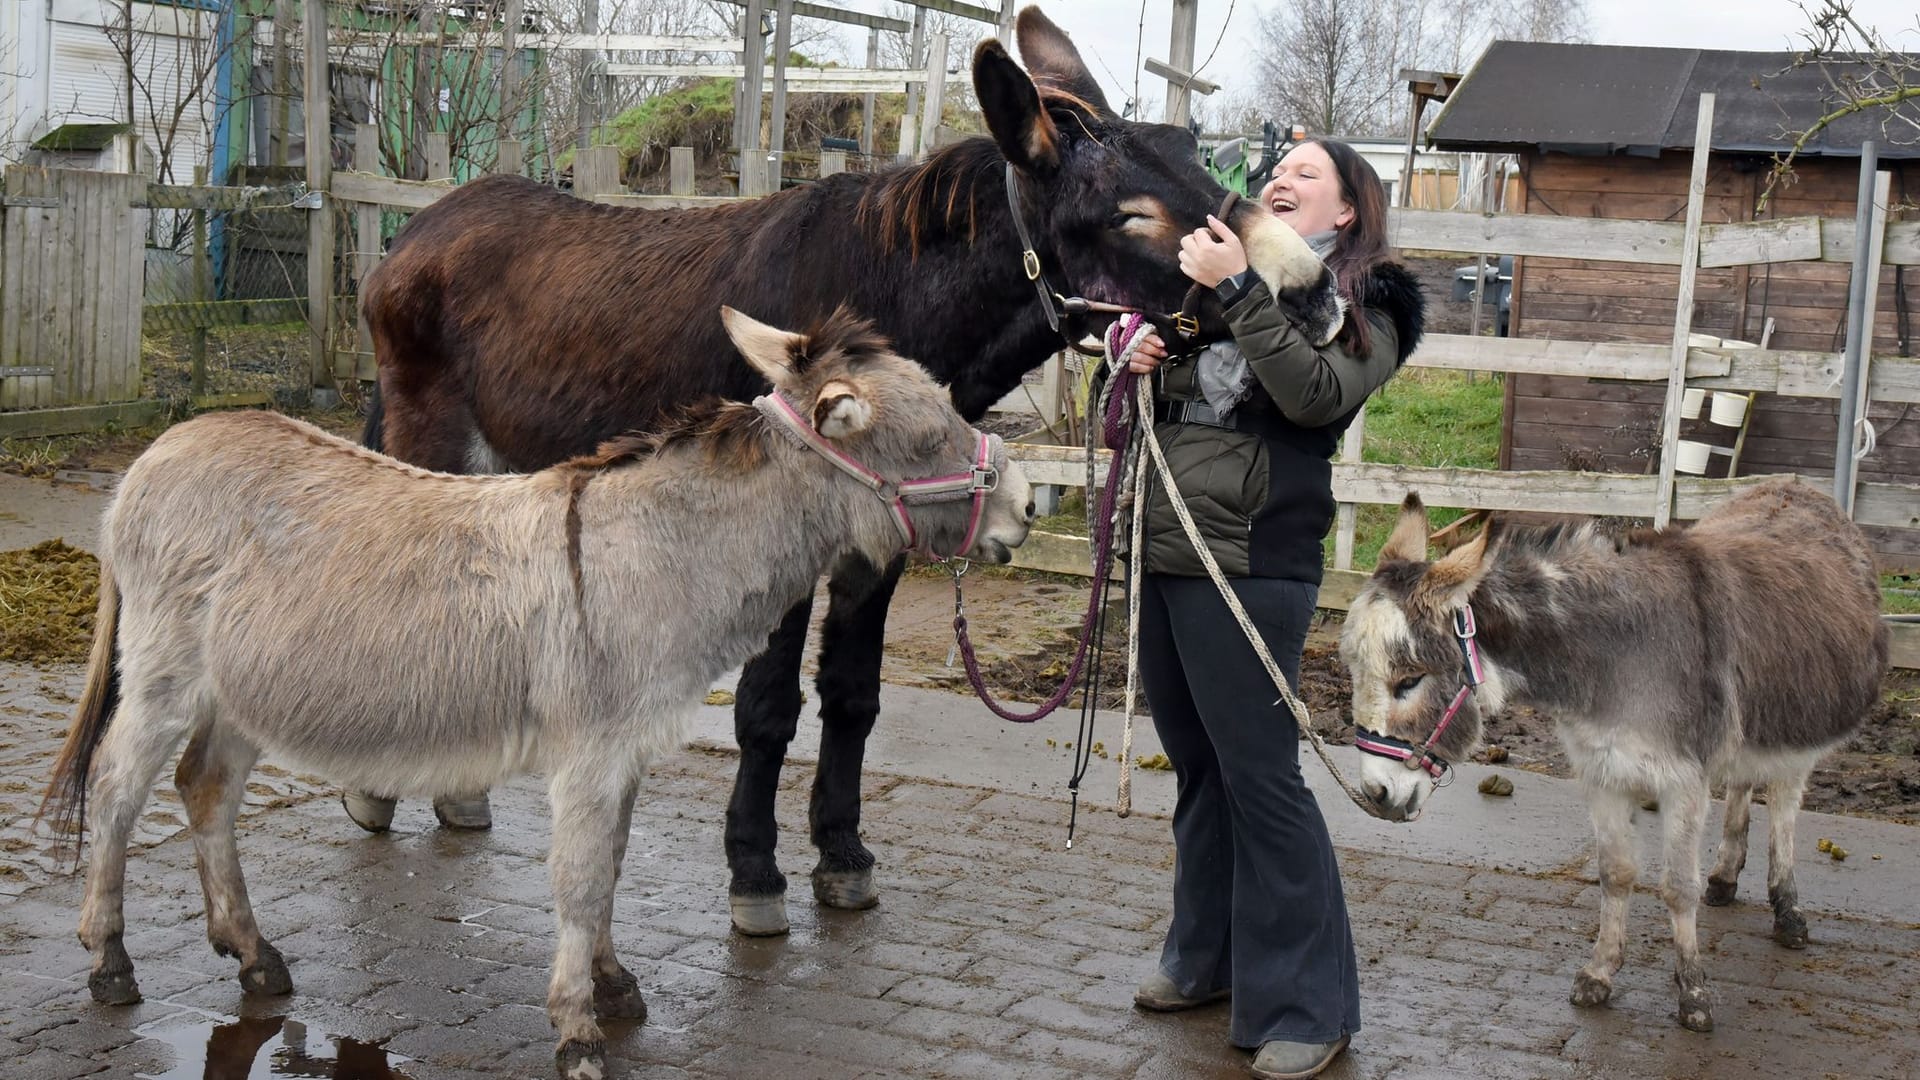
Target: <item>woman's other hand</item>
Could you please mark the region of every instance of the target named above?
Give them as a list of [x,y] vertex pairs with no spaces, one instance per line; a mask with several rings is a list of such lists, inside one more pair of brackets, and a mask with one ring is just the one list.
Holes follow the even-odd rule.
[[1168,356],[1163,341],[1153,332],[1144,336],[1127,357],[1127,369],[1137,374],[1151,374]]
[[1248,263],[1242,243],[1229,227],[1210,214],[1207,219],[1208,226],[1182,238],[1179,259],[1181,269],[1189,278],[1208,288],[1216,287],[1220,282],[1247,269]]

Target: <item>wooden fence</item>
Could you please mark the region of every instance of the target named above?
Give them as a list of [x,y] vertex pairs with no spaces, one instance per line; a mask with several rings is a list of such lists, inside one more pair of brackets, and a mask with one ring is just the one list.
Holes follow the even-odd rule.
[[9,166],[0,193],[0,411],[73,406],[97,407],[137,399],[140,389],[140,311],[144,239],[133,206],[146,187],[144,178],[124,174]]

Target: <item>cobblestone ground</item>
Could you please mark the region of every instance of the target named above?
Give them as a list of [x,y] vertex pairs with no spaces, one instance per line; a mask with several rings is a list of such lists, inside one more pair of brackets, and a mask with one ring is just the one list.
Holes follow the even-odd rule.
[[[1163,932],[1172,852],[1164,819],[1083,810],[1075,848],[1064,852],[1064,802],[879,774],[867,777],[866,836],[880,859],[881,906],[864,914],[819,910],[807,894],[804,828],[809,769],[790,767],[778,802],[794,932],[785,939],[746,940],[729,934],[720,829],[735,758],[692,749],[658,764],[642,795],[615,908],[615,943],[648,992],[649,1021],[608,1026],[616,1075],[631,1077],[1135,1077],[1224,1078],[1244,1075],[1250,1057],[1228,1046],[1223,1008],[1165,1017],[1134,1012],[1129,998]],[[548,835],[540,784],[523,779],[495,793],[496,828],[482,835],[440,831],[423,803],[404,804],[394,833],[372,838],[350,825],[326,786],[269,768],[256,775],[240,841],[258,917],[292,964],[294,997],[245,1001],[228,962],[207,947],[193,858],[170,787],[151,805],[130,863],[127,944],[147,1001],[127,1009],[92,1005],[85,989],[86,956],[74,938],[80,880],[53,871],[46,843],[26,831],[80,672],[0,667],[0,1077],[233,1077],[270,1075],[437,1078],[550,1076],[553,1036],[543,1009],[552,928],[543,855]],[[1812,948],[1795,954],[1771,945],[1762,904],[1702,910],[1702,937],[1717,1000],[1718,1031],[1696,1036],[1673,1024],[1665,911],[1647,891],[1635,897],[1628,959],[1610,1008],[1577,1012],[1566,1000],[1572,974],[1586,956],[1598,900],[1586,867],[1538,877],[1341,851],[1361,959],[1365,1028],[1329,1078],[1532,1077],[1914,1077],[1920,1046],[1915,980],[1920,925],[1817,917]]]

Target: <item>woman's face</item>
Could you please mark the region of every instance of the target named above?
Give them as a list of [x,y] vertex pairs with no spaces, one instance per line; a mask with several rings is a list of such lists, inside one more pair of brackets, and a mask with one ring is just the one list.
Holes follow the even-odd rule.
[[1277,167],[1273,179],[1262,189],[1260,201],[1303,237],[1346,226],[1354,218],[1354,209],[1343,198],[1338,174],[1327,152],[1317,143],[1305,142],[1287,153]]

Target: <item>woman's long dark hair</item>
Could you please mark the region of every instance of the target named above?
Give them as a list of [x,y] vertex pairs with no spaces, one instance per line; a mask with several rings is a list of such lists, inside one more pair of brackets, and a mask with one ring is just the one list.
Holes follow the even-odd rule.
[[1325,261],[1335,275],[1339,289],[1349,304],[1349,314],[1336,340],[1351,351],[1366,352],[1369,347],[1365,305],[1369,281],[1375,267],[1394,258],[1387,237],[1387,197],[1382,183],[1374,169],[1359,153],[1342,141],[1318,137],[1305,140],[1319,146],[1329,157],[1339,178],[1342,199],[1352,207],[1355,215],[1346,226],[1338,229],[1332,251]]

